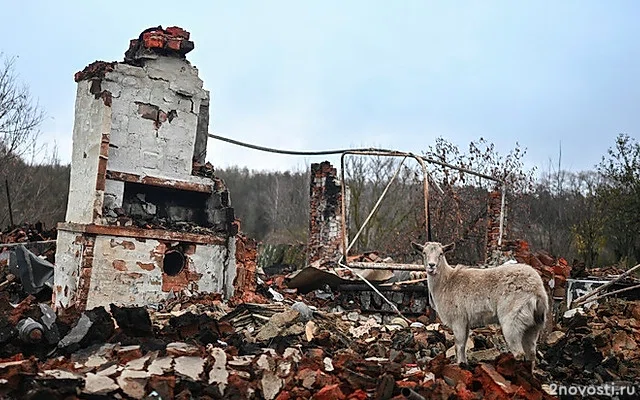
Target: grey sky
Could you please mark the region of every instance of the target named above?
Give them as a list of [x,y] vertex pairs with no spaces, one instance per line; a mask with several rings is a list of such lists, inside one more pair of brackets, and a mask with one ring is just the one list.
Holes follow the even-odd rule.
[[[62,161],[70,160],[75,92],[73,74],[94,60],[121,60],[130,40],[146,27],[179,25],[191,32],[196,48],[188,56],[213,94],[211,131],[248,142],[292,149],[320,149],[356,146],[376,146],[415,151],[425,150],[440,135],[463,147],[481,136],[495,143],[499,151],[506,152],[517,142],[528,149],[527,164],[547,170],[550,157],[557,160],[559,144],[562,140],[564,167],[572,170],[591,169],[621,131],[639,138],[640,70],[639,23],[640,1],[327,1],[270,1],[147,2],[27,1],[2,5],[6,18],[0,28],[3,53],[18,56],[16,68],[49,115],[42,128],[45,139],[57,142]],[[210,144],[209,160],[215,165],[236,164],[258,169],[279,169],[303,165],[310,160],[259,153],[216,142]]]

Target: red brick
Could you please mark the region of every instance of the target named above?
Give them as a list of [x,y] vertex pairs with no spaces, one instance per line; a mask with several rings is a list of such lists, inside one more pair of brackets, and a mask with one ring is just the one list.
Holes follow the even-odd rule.
[[349,394],[348,400],[365,400],[369,398],[366,392],[365,393],[362,389],[358,389],[350,395]]
[[542,251],[536,252],[536,257],[540,260],[542,264],[546,266],[553,267],[556,263],[553,257],[547,253]]
[[571,267],[569,267],[565,261],[565,265],[559,262],[558,264],[553,267],[553,270],[556,275],[561,275],[567,278],[570,276]]
[[487,364],[483,364],[478,366],[476,370],[478,380],[482,383],[482,386],[486,395],[490,393],[492,399],[505,399],[514,398],[519,388],[515,387],[500,374],[496,370],[492,365]]
[[172,50],[179,51],[181,46],[182,39],[174,38],[169,38],[167,41],[167,48],[168,48]]
[[145,47],[150,49],[155,48],[162,48],[164,47],[165,39],[163,36],[146,33],[144,36],[144,45]]
[[531,256],[530,261],[530,265],[535,269],[540,270],[544,268],[545,267],[543,263],[535,256]]
[[338,384],[327,386],[316,393],[311,399],[318,400],[345,400],[346,398],[342,391],[340,389]]
[[414,389],[417,387],[417,383],[412,381],[398,381],[397,380],[396,385],[399,389],[405,388]]
[[456,365],[447,365],[443,368],[442,375],[449,378],[455,382],[453,383],[457,386],[458,383],[463,383],[467,386],[469,386],[473,378],[473,374],[468,371],[463,369]]
[[477,399],[477,395],[476,395],[465,387],[466,386],[460,385],[456,388],[456,399],[463,400],[472,400]]
[[171,26],[173,27],[167,27],[165,30],[170,36],[183,38],[187,40],[190,38],[190,33],[187,31],[181,28],[176,26]]
[[281,391],[275,399],[276,400],[289,400],[292,398],[289,392],[285,391]]

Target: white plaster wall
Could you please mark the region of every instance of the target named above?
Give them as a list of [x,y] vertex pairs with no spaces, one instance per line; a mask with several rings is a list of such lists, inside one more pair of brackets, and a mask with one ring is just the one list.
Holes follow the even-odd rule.
[[[163,254],[164,247],[159,241],[148,239],[143,241],[131,238],[108,236],[98,236],[95,242],[92,272],[87,304],[87,310],[97,306],[107,306],[111,303],[122,305],[144,305],[157,303],[167,298],[169,293],[162,290],[162,269],[157,260],[159,255]],[[214,245],[196,245],[195,254],[187,255],[188,269],[202,275],[199,279],[189,283],[187,289],[196,292],[222,292],[226,267],[231,259],[235,268],[235,252],[231,257],[227,257],[228,252],[226,246]],[[138,263],[153,265],[153,269],[149,270],[142,268]],[[120,267],[115,267],[114,262]]]
[[231,298],[234,294],[234,288],[233,284],[237,274],[236,257],[236,237],[234,236],[228,239],[229,247],[229,252],[230,256],[226,265],[224,282],[225,282],[224,289],[224,297],[227,299]]
[[67,210],[66,221],[78,223],[93,223],[93,216],[94,202],[96,198],[96,182],[102,134],[111,132],[111,107],[106,106],[101,98],[97,99],[90,92],[91,82],[82,80],[78,84],[75,108],[75,117],[73,133],[72,167],[70,175],[70,185]]
[[[144,67],[136,67],[125,64],[117,64],[113,72],[108,72],[102,84],[102,89],[109,90],[113,97],[112,108],[111,145],[109,154],[108,169],[116,171],[167,178],[177,178],[187,180],[191,176],[192,162],[200,103],[208,94],[202,87],[202,81],[197,75],[197,69],[184,60],[168,57],[160,57],[157,59],[148,61]],[[178,115],[170,122],[165,120],[157,130],[153,121],[144,118],[139,114],[137,102],[155,105],[167,114],[173,109]]]
[[82,234],[78,233],[58,230],[57,234],[56,263],[54,271],[53,303],[55,307],[68,307],[72,301],[77,289],[79,275],[81,266],[83,246],[76,238]]
[[122,207],[123,203],[124,193],[124,182],[106,179],[105,183],[104,200],[104,205],[106,209],[112,210],[119,207]]

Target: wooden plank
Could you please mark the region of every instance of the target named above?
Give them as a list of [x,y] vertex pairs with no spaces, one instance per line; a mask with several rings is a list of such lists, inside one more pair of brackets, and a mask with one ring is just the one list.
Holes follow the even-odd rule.
[[127,182],[144,184],[147,185],[189,191],[205,193],[213,193],[213,184],[206,184],[168,178],[164,178],[149,176],[141,176],[136,174],[107,170],[106,173],[106,178],[108,179]]
[[148,229],[126,226],[116,226],[69,223],[58,223],[58,230],[99,235],[161,240],[168,241],[177,241],[203,244],[226,245],[227,241],[226,237],[219,235],[210,235],[190,233],[156,229]]

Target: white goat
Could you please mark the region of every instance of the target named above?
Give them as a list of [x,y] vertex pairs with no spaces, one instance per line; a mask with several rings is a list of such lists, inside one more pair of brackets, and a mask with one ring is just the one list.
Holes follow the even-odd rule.
[[454,268],[448,264],[444,253],[454,248],[454,243],[444,246],[435,242],[428,242],[424,245],[412,243],[413,247],[422,253],[426,270],[431,305],[436,311],[442,322],[453,330],[455,340],[457,363],[466,363],[466,345],[469,329],[499,323],[507,343],[512,353],[517,356],[524,355],[525,359],[535,364],[536,342],[545,322],[548,306],[548,297],[541,278],[533,268],[525,264],[510,264],[488,269],[471,268],[460,265]]

